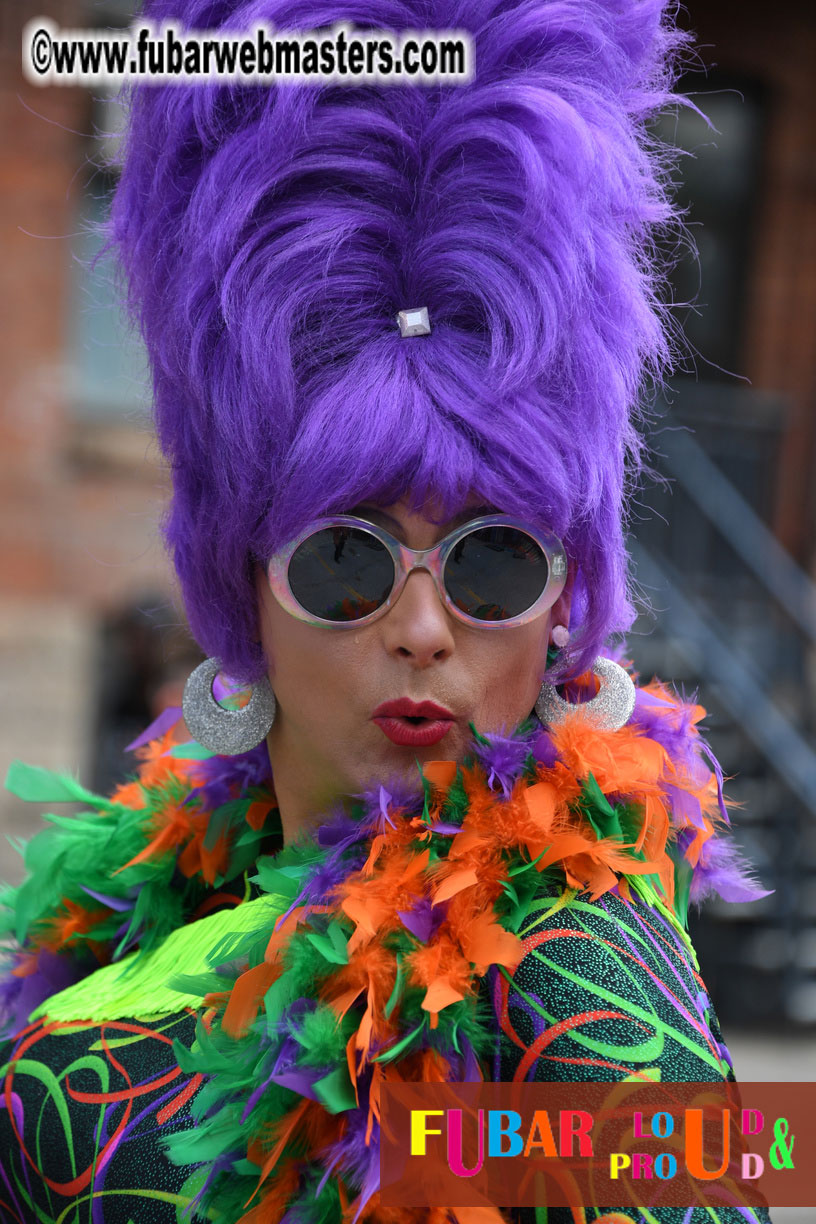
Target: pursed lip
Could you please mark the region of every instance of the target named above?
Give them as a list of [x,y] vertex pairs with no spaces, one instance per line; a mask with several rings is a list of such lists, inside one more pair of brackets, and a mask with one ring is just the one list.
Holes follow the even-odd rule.
[[444,720],[455,721],[455,715],[447,709],[431,701],[427,700],[416,702],[408,698],[402,698],[392,701],[384,702],[375,709],[372,715],[372,719],[393,717],[422,718],[433,720]]
[[455,717],[449,710],[431,701],[416,702],[407,698],[383,703],[375,709],[371,717],[389,740],[397,745],[416,748],[430,746],[443,738],[455,723]]

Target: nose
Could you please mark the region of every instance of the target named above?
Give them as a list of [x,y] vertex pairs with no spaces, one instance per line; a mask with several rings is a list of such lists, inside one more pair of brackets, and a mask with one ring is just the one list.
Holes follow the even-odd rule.
[[452,654],[455,646],[451,618],[439,596],[430,573],[424,570],[416,569],[409,575],[397,601],[381,619],[384,644],[389,653],[412,661],[418,667],[423,668],[447,658]]

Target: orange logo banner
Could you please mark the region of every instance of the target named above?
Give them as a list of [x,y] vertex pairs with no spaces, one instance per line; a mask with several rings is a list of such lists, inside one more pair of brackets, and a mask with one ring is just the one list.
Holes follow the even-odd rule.
[[474,1207],[571,1206],[575,1221],[583,1221],[585,1208],[636,1219],[644,1207],[651,1211],[663,1207],[800,1207],[816,1205],[816,1083],[657,1083],[640,1080],[613,1082],[543,1083],[383,1084],[381,1100],[381,1193],[383,1206]]

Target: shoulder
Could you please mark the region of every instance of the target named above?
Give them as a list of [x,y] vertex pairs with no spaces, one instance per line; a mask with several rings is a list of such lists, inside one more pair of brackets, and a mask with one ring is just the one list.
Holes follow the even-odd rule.
[[[135,745],[138,765],[132,776],[109,795],[95,795],[69,776],[15,763],[5,785],[21,798],[42,805],[79,801],[83,810],[71,815],[45,815],[48,827],[23,846],[26,872],[22,885],[6,889],[0,898],[0,934],[13,937],[0,973],[0,1021],[6,1034],[18,1031],[45,1000],[54,999],[72,1007],[117,1008],[119,1014],[157,1014],[140,1003],[138,1011],[127,1013],[129,1000],[136,1007],[138,989],[149,992],[164,989],[165,968],[184,971],[186,955],[170,955],[177,942],[189,943],[185,930],[196,927],[191,946],[204,934],[199,923],[227,907],[237,909],[256,893],[247,876],[261,855],[275,851],[280,836],[266,755],[256,752],[228,758],[213,756],[192,743],[178,744],[172,728]],[[172,1010],[179,1001],[171,990],[161,1004]]]
[[630,900],[611,890],[593,902],[571,890],[549,890],[537,898],[519,932],[525,952],[513,974],[501,973],[497,1013],[501,1050],[501,1079],[618,1079],[633,1075],[665,1080],[717,1080],[730,1077],[730,1064],[690,940],[667,914],[639,899]]
[[151,1021],[201,1007],[208,977],[214,974],[213,959],[226,959],[219,950],[248,933],[272,927],[284,904],[280,897],[264,894],[232,908],[217,911],[173,931],[155,948],[145,954],[133,953],[117,962],[104,966],[46,1000],[30,1014],[30,1020],[107,1022],[126,1018]]

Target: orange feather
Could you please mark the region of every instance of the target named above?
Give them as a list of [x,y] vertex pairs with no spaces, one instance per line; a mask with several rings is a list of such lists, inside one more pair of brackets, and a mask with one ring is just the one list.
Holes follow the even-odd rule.
[[422,767],[422,772],[425,778],[437,789],[446,793],[455,779],[458,766],[455,761],[443,760],[426,762]]
[[239,1037],[245,1034],[256,1017],[262,1000],[268,989],[281,973],[281,966],[277,964],[270,964],[264,961],[240,975],[233,986],[221,1022],[222,1029],[230,1036]]

